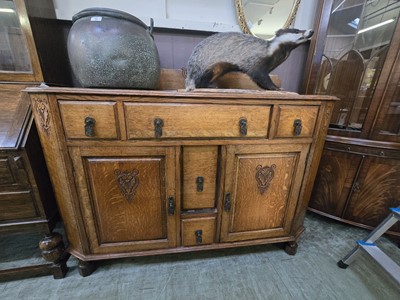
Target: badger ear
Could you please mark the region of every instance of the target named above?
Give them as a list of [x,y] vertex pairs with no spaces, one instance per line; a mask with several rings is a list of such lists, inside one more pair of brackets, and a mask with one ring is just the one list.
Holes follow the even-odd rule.
[[284,33],[284,29],[280,29],[276,31],[275,35],[278,36],[282,35]]

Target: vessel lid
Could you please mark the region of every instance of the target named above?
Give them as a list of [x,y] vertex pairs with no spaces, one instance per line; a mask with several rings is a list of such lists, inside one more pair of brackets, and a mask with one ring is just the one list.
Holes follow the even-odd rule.
[[136,17],[128,13],[118,10],[107,8],[93,7],[95,8],[91,8],[85,9],[77,13],[72,17],[72,21],[73,23],[77,21],[79,19],[84,17],[99,16],[111,17],[129,21],[134,23],[146,29],[148,29],[147,28],[146,24]]

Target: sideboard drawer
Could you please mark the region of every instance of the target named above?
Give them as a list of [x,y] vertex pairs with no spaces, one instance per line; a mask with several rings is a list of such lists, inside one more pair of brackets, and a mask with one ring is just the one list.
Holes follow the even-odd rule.
[[153,138],[184,138],[237,137],[266,138],[267,136],[270,113],[270,106],[254,105],[217,105],[195,104],[181,104],[173,103],[167,104],[125,103],[125,108],[128,139]]
[[20,191],[16,192],[8,192],[0,193],[0,204],[1,208],[0,215],[0,221],[11,220],[16,220],[20,219],[33,218],[38,216],[38,213],[36,211],[33,198],[30,191]]
[[319,110],[319,106],[298,106],[284,105],[280,105],[276,108],[278,109],[277,124],[276,132],[274,136],[278,138],[308,137],[312,137],[314,133],[314,129]]
[[211,208],[215,207],[216,184],[217,176],[218,154],[218,146],[184,146],[183,151],[183,209],[198,209]]
[[209,217],[205,217],[188,219],[184,219],[181,221],[182,227],[182,242],[183,246],[196,246],[210,244],[214,243],[214,235],[216,227],[216,218],[213,216]]
[[117,107],[116,102],[108,101],[69,101],[59,100],[59,104],[61,116],[66,137],[69,139],[119,139],[119,134],[117,128]]

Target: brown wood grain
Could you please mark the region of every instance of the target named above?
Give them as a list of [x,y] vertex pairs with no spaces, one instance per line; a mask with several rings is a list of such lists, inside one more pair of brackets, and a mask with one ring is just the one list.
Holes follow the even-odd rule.
[[349,153],[339,153],[329,150],[325,150],[321,160],[309,206],[314,209],[323,212],[329,213],[338,217],[342,217],[347,201],[354,183],[354,179],[362,161],[362,157],[363,156]]
[[[182,230],[181,228],[182,234],[182,244],[185,248],[185,246],[194,246],[205,245],[214,243],[215,232],[216,224],[216,217],[199,217],[201,218],[183,219],[181,222]],[[202,232],[201,236],[202,238],[201,242],[197,243],[195,232],[200,229]]]
[[[262,146],[233,146],[228,148],[225,188],[225,202],[227,193],[231,194],[232,207],[230,211],[223,211],[221,233],[221,240],[226,242],[269,237],[282,236],[289,233],[292,220],[297,203],[297,199],[305,166],[305,159],[309,146],[291,145],[282,146],[268,147],[268,151]],[[260,190],[257,175],[257,166],[270,167],[275,164],[275,174],[267,190],[263,194]]]
[[[317,106],[288,106],[280,105],[278,109],[278,125],[277,125],[275,137],[282,138],[305,137],[309,137],[313,136],[314,132],[315,123],[317,118],[319,107]],[[295,137],[294,130],[294,120],[301,120],[302,124],[301,134]]]
[[190,104],[186,105],[180,104],[141,104],[127,103],[125,108],[127,123],[128,139],[151,138],[155,137],[154,121],[157,117],[163,120],[162,135],[163,138],[187,138],[194,137],[198,138],[215,137],[241,137],[239,122],[242,118],[247,119],[248,128],[246,137],[266,137],[268,128],[270,108],[269,106],[258,106],[240,105],[236,106],[218,105],[209,106],[200,104]]
[[[215,207],[216,199],[217,170],[218,162],[218,146],[183,147],[183,204],[182,209],[196,209],[211,208]],[[203,177],[203,190],[198,192],[197,188],[197,177]]]
[[[116,102],[99,102],[65,101],[59,101],[59,104],[65,132],[67,138],[71,139],[84,138],[115,139],[119,138],[119,134],[117,118],[117,106]],[[85,117],[90,117],[95,120],[94,129],[94,135],[92,138],[85,135]]]
[[[330,112],[334,97],[305,96],[292,93],[269,93],[252,91],[202,90],[188,94],[180,91],[151,91],[45,88],[33,88],[28,91],[33,103],[37,123],[51,173],[54,180],[61,212],[67,222],[68,238],[72,240],[68,251],[80,259],[86,260],[178,252],[280,242],[295,241],[304,229],[301,217],[309,200],[303,197],[311,187],[310,178],[304,174],[314,175],[320,154]],[[72,113],[69,118],[64,118],[62,105],[69,103],[84,107],[101,103],[116,103],[112,110],[115,118],[112,122],[118,133],[116,140],[89,138],[66,139],[66,128],[80,122],[81,116]],[[306,135],[298,138],[278,138],[270,131],[280,127],[279,107],[284,107],[291,117],[296,116],[294,112],[302,111]],[[130,200],[115,181],[116,169],[138,175],[139,183],[134,197]],[[258,165],[262,167],[275,165],[276,174],[269,188],[262,194],[256,178]],[[154,117],[162,117],[164,121],[162,137],[154,138]],[[205,245],[197,246],[192,232],[199,226],[204,230]],[[197,187],[195,181],[199,175],[205,178],[202,198],[190,191]],[[248,124],[247,135],[240,136],[238,120],[245,116]],[[227,192],[232,193],[232,211],[224,211],[224,197]],[[47,103],[50,122],[47,122],[38,108]],[[174,215],[168,214],[170,196],[174,197]]]

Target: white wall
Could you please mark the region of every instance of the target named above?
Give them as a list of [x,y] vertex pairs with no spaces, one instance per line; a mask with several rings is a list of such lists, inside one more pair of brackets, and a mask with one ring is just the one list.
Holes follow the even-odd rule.
[[[121,10],[129,13],[139,18],[145,23],[149,25],[150,18],[153,18],[155,27],[210,31],[220,32],[227,31],[240,31],[236,16],[235,4],[235,0],[149,0],[145,1],[141,0],[53,0],[58,19],[71,20],[72,16],[83,9],[93,7],[106,7]],[[315,12],[318,0],[302,0],[293,26],[297,28],[312,28],[314,20]]]

